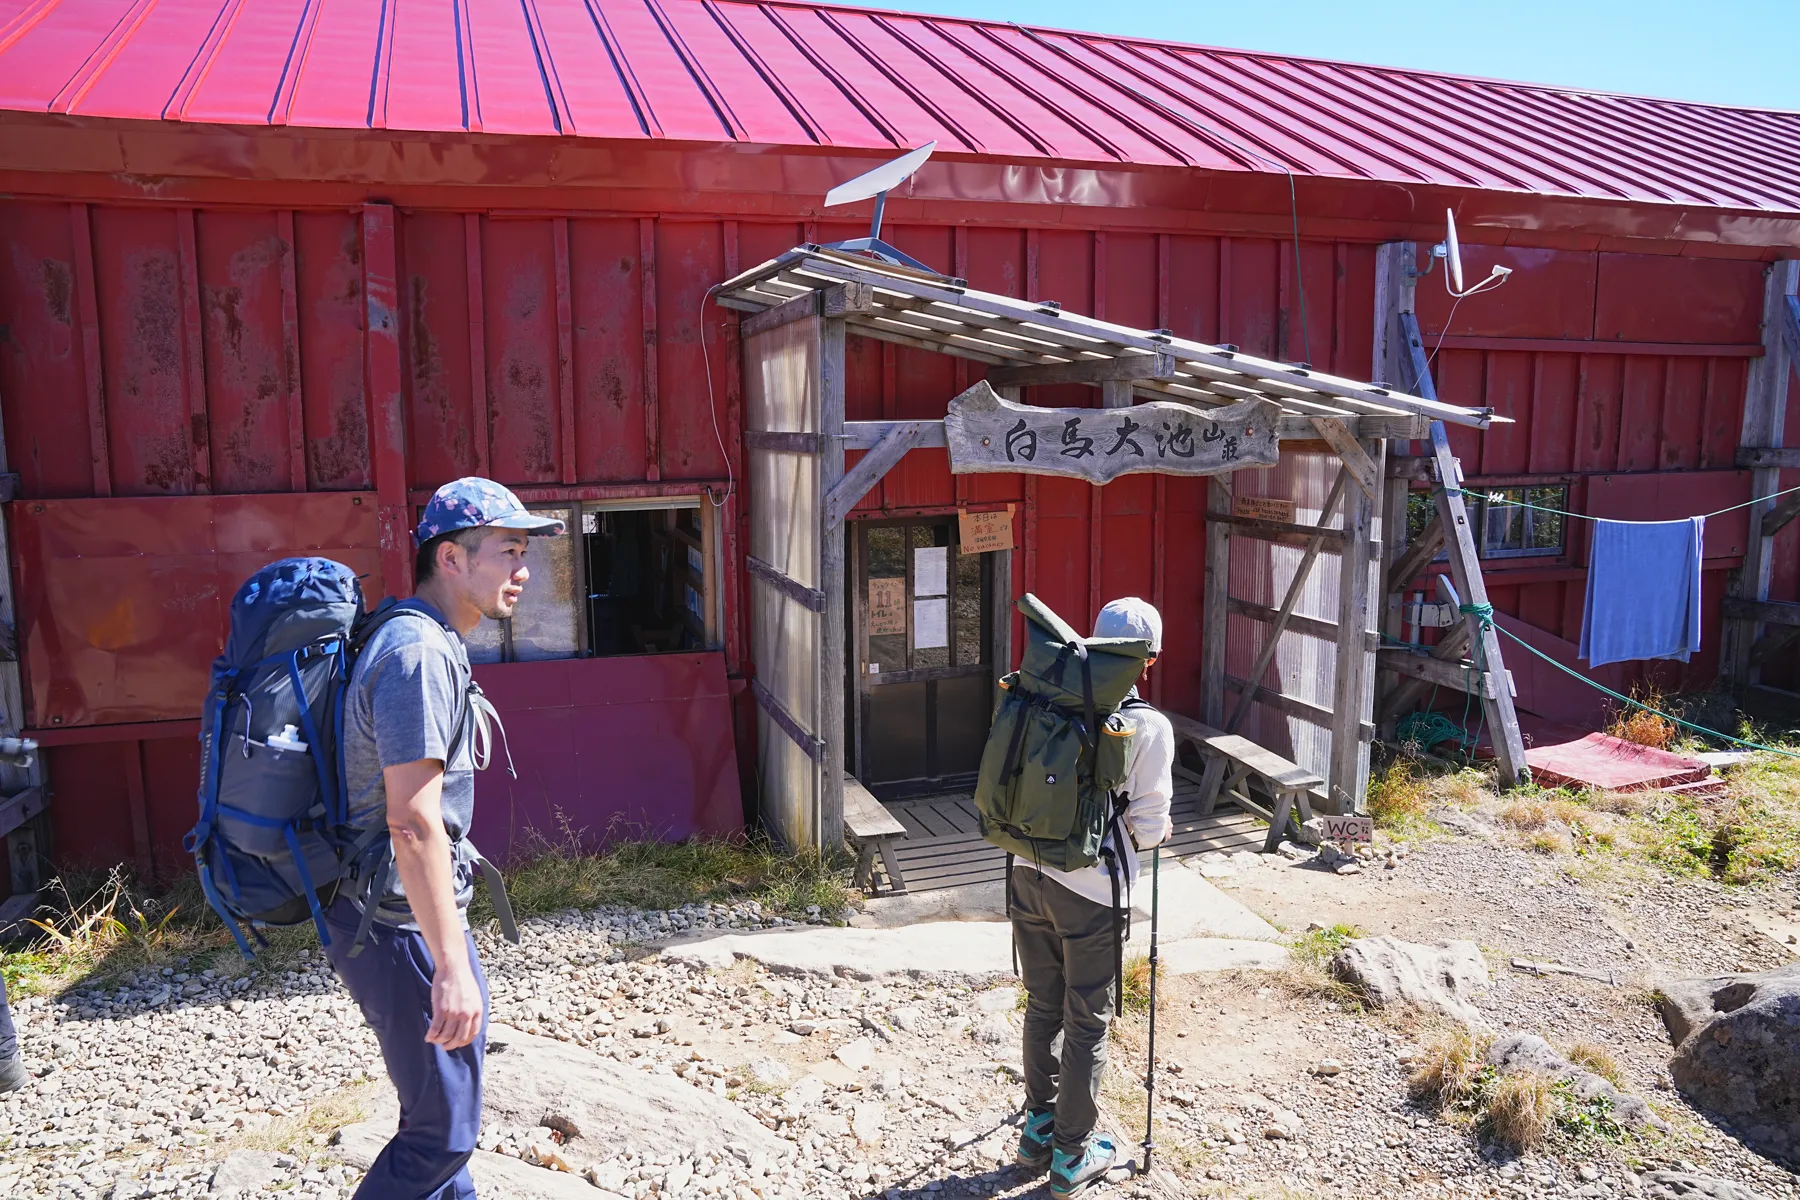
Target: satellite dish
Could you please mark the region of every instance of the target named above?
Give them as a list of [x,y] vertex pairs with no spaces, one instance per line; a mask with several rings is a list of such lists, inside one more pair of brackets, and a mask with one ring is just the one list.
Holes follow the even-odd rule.
[[1453,292],[1459,293],[1463,291],[1464,282],[1459,243],[1456,230],[1453,210],[1447,210],[1447,265],[1449,270]]
[[868,255],[886,263],[905,266],[935,275],[939,273],[882,240],[881,231],[887,193],[906,181],[930,158],[937,145],[936,140],[831,189],[824,199],[824,206],[833,207],[857,202],[873,197],[876,202],[869,236],[830,244],[827,248]]
[[930,158],[937,145],[936,140],[831,189],[823,200],[826,207],[833,207],[883,195],[909,178]]
[[1432,247],[1432,260],[1441,258],[1446,260],[1446,289],[1453,298],[1459,299],[1498,287],[1512,272],[1512,268],[1501,265],[1494,265],[1487,276],[1474,286],[1465,289],[1463,266],[1460,255],[1460,242],[1457,234],[1453,210],[1446,209],[1447,233],[1445,241]]

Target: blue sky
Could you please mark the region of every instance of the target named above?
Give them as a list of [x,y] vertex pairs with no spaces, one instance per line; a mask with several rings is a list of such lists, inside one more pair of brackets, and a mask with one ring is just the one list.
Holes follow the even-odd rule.
[[972,0],[890,0],[870,6],[1147,37],[1710,102],[1800,110],[1800,0],[1490,0],[1486,3],[1426,3],[1416,0]]

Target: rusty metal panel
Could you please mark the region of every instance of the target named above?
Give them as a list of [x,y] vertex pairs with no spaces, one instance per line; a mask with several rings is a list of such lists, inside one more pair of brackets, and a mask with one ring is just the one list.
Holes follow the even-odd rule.
[[211,661],[223,645],[229,601],[244,578],[268,562],[294,554],[318,554],[341,560],[363,574],[365,591],[376,598],[383,593],[375,498],[372,494],[323,493],[306,495],[228,496],[19,501],[10,507],[21,660],[25,669],[28,725],[48,727],[168,720],[194,717],[204,695]]
[[560,368],[557,342],[555,257],[551,223],[547,218],[485,221],[482,236],[487,378],[486,385],[492,433],[490,468],[495,479],[508,485],[559,483],[562,424],[558,407]]
[[429,487],[476,472],[478,439],[485,438],[486,430],[476,428],[470,347],[472,332],[482,320],[482,313],[471,311],[469,248],[465,218],[461,214],[408,212],[402,217],[402,334],[406,352],[405,384],[408,439],[408,487]]
[[92,494],[93,476],[89,459],[88,410],[78,399],[87,394],[69,205],[0,202],[0,220],[7,230],[8,252],[0,261],[0,322],[9,332],[0,342],[0,399],[4,400],[6,443],[10,468],[19,473],[25,493],[40,496],[76,496]]
[[[576,462],[580,478],[589,481],[636,481],[645,478],[646,434],[644,415],[644,335],[639,223],[632,219],[576,219],[569,225],[574,320],[572,353],[574,374]],[[728,359],[715,348],[713,386],[722,404]],[[726,319],[715,309],[709,319],[715,325]]]
[[365,310],[362,273],[362,241],[357,215],[349,211],[296,213],[294,218],[299,390],[302,398],[304,445],[308,488],[315,490],[364,490],[373,486],[364,368]]
[[[1648,521],[1677,520],[1743,504],[1751,498],[1751,472],[1743,470],[1601,474],[1588,479],[1586,513],[1599,519]],[[1704,538],[1704,556],[1707,560],[1740,558],[1745,552],[1749,530],[1749,509],[1742,509],[1707,519]]]
[[[656,274],[655,278],[657,455],[654,464],[665,479],[716,479],[726,474],[721,444],[724,413],[725,396],[719,375],[724,361],[724,339],[717,322],[702,323],[702,302],[708,289],[723,276],[723,252],[719,222],[656,222]],[[710,354],[714,375],[709,395],[704,354]]]
[[285,249],[274,212],[219,212],[198,214],[198,293],[205,372],[203,383],[213,490],[227,493],[286,491],[292,489],[282,274]]
[[1761,339],[1763,264],[1758,262],[1633,254],[1605,253],[1599,254],[1593,335],[1597,340],[1753,343]]

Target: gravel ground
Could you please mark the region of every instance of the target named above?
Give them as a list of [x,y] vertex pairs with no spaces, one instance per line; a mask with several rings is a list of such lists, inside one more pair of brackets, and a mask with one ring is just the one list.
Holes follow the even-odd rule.
[[[1668,1091],[1666,1035],[1645,999],[1644,982],[1665,967],[1690,971],[1774,962],[1780,949],[1729,938],[1721,951],[1717,915],[1745,904],[1792,903],[1791,896],[1728,895],[1684,882],[1632,881],[1616,894],[1563,873],[1553,860],[1468,837],[1436,840],[1352,878],[1281,866],[1219,881],[1278,921],[1310,903],[1375,931],[1421,940],[1470,936],[1487,948],[1496,979],[1479,1006],[1496,1027],[1540,1034],[1559,1046],[1598,1041],[1620,1058],[1629,1088],[1647,1096],[1676,1128],[1654,1141],[1580,1147],[1517,1161],[1485,1154],[1470,1134],[1411,1107],[1404,1082],[1428,1029],[1350,1010],[1271,975],[1195,976],[1168,981],[1158,1029],[1158,1171],[1105,1193],[1126,1196],[1630,1196],[1642,1194],[1637,1172],[1668,1166],[1735,1181],[1770,1199],[1797,1194],[1795,1177],[1748,1152]],[[673,1075],[740,1107],[793,1147],[786,1156],[747,1155],[722,1145],[684,1156],[646,1145],[611,1146],[586,1179],[596,1199],[720,1196],[731,1200],[1041,1194],[1041,1182],[1010,1166],[1018,1085],[1017,992],[772,976],[749,963],[712,974],[664,961],[641,947],[678,931],[769,924],[751,907],[710,906],[663,914],[608,910],[528,921],[521,948],[480,935],[497,1021],[574,1044],[633,1069]],[[254,1194],[345,1198],[359,1174],[334,1160],[330,1130],[358,1119],[386,1088],[374,1040],[316,951],[283,971],[231,977],[176,971],[17,1005],[34,1084],[0,1101],[0,1198],[225,1196],[247,1163],[267,1173]],[[1127,1142],[1142,1138],[1143,1017],[1128,1017],[1117,1029],[1108,1098]],[[489,1127],[482,1147],[533,1161],[555,1153],[549,1130]],[[1514,971],[1504,964],[1513,954],[1618,972],[1620,985]],[[1292,907],[1284,915],[1258,902],[1279,895]]]

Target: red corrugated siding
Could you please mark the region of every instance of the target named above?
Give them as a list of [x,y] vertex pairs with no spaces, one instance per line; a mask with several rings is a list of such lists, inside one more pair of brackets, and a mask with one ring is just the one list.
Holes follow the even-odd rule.
[[[545,215],[406,209],[395,214],[397,341],[366,337],[364,214],[350,210],[193,209],[0,202],[10,252],[0,266],[0,398],[12,463],[29,498],[243,491],[371,489],[367,377],[391,370],[399,385],[405,429],[405,484],[417,492],[476,469],[521,486],[668,487],[723,480],[720,439],[737,461],[734,316],[699,304],[711,283],[797,244],[860,232],[855,224],[664,218],[596,212]],[[1500,292],[1463,302],[1436,364],[1442,393],[1459,402],[1493,404],[1519,423],[1459,439],[1459,453],[1483,477],[1731,468],[1748,359],[1732,346],[1757,340],[1760,264],[1561,250],[1475,248],[1468,253],[1473,274],[1500,260],[1518,271]],[[1367,243],[1309,240],[1301,247],[1307,324],[1302,332],[1289,243],[1279,237],[1034,227],[898,225],[890,234],[904,248],[988,288],[1323,366],[1356,377],[1369,373],[1375,249]],[[1099,492],[1068,480],[951,476],[940,450],[910,454],[858,511],[950,511],[957,505],[1019,504],[1025,538],[1012,575],[1078,624],[1113,595],[1133,591],[1157,600],[1168,618],[1167,652],[1153,684],[1170,709],[1197,711],[1205,484],[1131,477]],[[931,417],[980,370],[943,356],[853,339],[847,399],[851,418]],[[131,853],[129,770],[123,748],[63,745],[50,756],[59,791],[98,818],[69,825],[63,845],[104,857]],[[1582,571],[1493,566],[1491,587],[1500,608],[1564,637],[1578,636]],[[186,739],[144,743],[145,800],[192,793]],[[1434,275],[1420,286],[1424,327],[1434,346],[1450,308]],[[1795,531],[1787,532],[1776,558],[1776,595],[1797,596]],[[1707,353],[1613,353],[1620,341],[1693,343]],[[740,593],[730,588],[730,668],[742,668]],[[1552,348],[1458,347],[1456,337],[1533,339]],[[1091,389],[1043,389],[1039,400],[1093,405]],[[710,413],[701,332],[713,371]]]
[[197,0],[150,5],[8,0],[0,6],[0,107],[27,112],[227,124],[645,139],[884,150],[939,140],[947,154],[1298,174],[1785,212],[1800,210],[1800,188],[1786,165],[1800,152],[1800,114],[1720,107],[974,21],[807,4],[717,0],[556,0],[519,6],[490,0],[452,5],[366,0],[303,4],[296,0],[219,8]]

